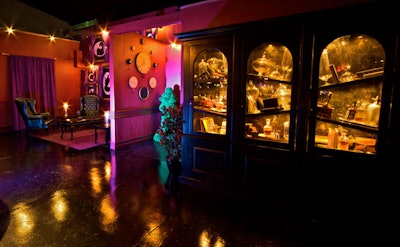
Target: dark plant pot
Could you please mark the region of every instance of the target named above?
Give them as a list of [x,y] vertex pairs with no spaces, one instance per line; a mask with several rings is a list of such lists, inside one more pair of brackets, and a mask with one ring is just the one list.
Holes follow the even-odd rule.
[[165,184],[165,188],[170,191],[172,192],[176,192],[179,191],[179,177],[181,173],[182,167],[182,163],[178,160],[167,160],[167,165],[169,172],[168,177]]

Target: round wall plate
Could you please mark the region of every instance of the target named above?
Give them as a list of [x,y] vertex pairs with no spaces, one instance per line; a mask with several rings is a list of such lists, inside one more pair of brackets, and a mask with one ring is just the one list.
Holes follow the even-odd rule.
[[149,91],[147,87],[141,87],[138,92],[139,97],[142,101],[143,100],[147,99],[149,95]]
[[135,60],[135,65],[138,71],[142,74],[147,74],[150,70],[152,65],[151,60],[151,55],[145,52],[139,52],[136,57]]
[[133,76],[131,76],[128,81],[128,83],[129,87],[133,89],[137,87],[138,85],[138,81],[137,77]]
[[155,77],[151,77],[149,80],[149,84],[150,88],[155,88],[157,85],[157,81]]

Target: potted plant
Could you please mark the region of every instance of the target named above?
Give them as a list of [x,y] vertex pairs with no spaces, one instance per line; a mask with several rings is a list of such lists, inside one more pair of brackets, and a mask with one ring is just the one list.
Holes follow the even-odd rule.
[[164,151],[169,174],[165,186],[168,190],[173,191],[179,190],[179,184],[178,179],[181,172],[182,166],[182,135],[183,113],[182,105],[179,104],[177,98],[173,92],[172,88],[167,88],[160,98],[161,103],[159,108],[161,113],[161,123],[155,134],[154,139],[159,142]]
[[159,142],[161,146],[166,152],[166,158],[167,162],[177,162],[181,163],[182,149],[181,143],[182,137],[183,112],[181,105],[176,104],[173,106],[165,106],[161,107],[161,113],[162,119],[159,127],[157,133],[159,136]]

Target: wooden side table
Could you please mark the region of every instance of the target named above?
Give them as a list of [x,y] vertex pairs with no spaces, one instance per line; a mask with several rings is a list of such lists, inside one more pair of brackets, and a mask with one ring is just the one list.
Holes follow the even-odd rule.
[[66,120],[69,119],[79,118],[78,117],[77,115],[64,115],[62,116],[57,116],[56,119],[56,130],[59,130],[61,126],[61,123]]
[[110,125],[108,124],[103,124],[101,125],[95,125],[95,143],[97,143],[98,135],[98,134],[97,130],[100,129],[105,131],[105,142],[107,147],[111,146],[110,145]]

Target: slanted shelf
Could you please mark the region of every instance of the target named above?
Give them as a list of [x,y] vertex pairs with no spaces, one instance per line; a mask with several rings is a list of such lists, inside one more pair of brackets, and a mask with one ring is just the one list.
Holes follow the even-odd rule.
[[[285,143],[289,143],[289,132],[288,127],[290,124],[290,118],[292,87],[292,78],[293,62],[291,52],[284,46],[277,43],[264,43],[255,48],[251,53],[247,61],[246,101],[245,134],[245,139],[255,139],[263,141],[269,141]],[[265,128],[266,122],[269,122],[269,126]]]
[[[345,151],[375,154],[379,127],[380,103],[380,99],[382,95],[384,59],[385,60],[383,47],[374,38],[364,35],[356,35],[358,36],[347,35],[333,40],[323,51],[320,59],[319,76],[319,92],[316,115],[315,144],[316,147],[335,149]],[[340,145],[341,138],[346,145]]]
[[227,81],[228,69],[227,60],[224,54],[220,51],[216,49],[206,49],[199,53],[193,65],[194,76],[193,77],[193,131],[214,134],[226,135],[227,94],[228,80]]

